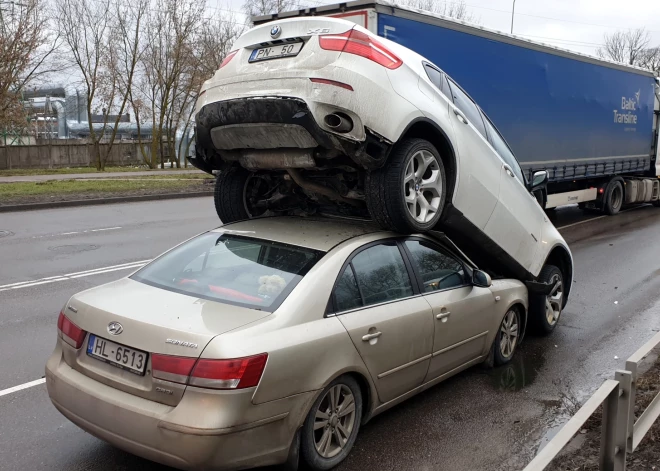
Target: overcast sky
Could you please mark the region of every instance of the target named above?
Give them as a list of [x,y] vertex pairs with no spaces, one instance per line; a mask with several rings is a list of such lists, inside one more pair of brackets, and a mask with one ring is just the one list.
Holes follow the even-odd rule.
[[[603,34],[623,29],[644,27],[651,33],[651,46],[660,46],[660,0],[516,0],[515,10],[514,33],[538,41],[588,54],[595,55],[597,49],[603,42]],[[481,25],[502,31],[510,32],[512,0],[465,0],[466,4],[473,14],[479,18]],[[210,8],[241,12],[242,0],[208,0]],[[307,0],[308,5],[337,3],[326,0]]]

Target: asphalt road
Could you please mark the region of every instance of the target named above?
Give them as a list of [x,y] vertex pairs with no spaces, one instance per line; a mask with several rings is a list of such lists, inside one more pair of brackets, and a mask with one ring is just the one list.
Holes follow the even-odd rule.
[[[572,247],[576,269],[572,296],[556,331],[548,338],[527,337],[511,366],[490,371],[475,367],[381,415],[363,428],[354,450],[339,470],[520,470],[582,401],[618,368],[622,368],[625,359],[660,329],[660,236],[660,208],[644,207],[610,218],[585,215],[573,208],[561,208],[553,217]],[[168,469],[126,454],[77,429],[51,406],[43,383],[4,395],[5,390],[42,378],[44,364],[55,343],[57,316],[62,305],[73,293],[128,275],[135,267],[182,240],[217,225],[211,198],[203,198],[0,214],[0,454],[0,470],[164,470]]]

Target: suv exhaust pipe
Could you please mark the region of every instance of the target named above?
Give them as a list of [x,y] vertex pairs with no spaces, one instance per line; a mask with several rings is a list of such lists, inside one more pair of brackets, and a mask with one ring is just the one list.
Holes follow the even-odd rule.
[[343,113],[332,113],[325,116],[324,121],[326,126],[336,132],[341,133],[346,133],[350,132],[353,128],[353,122],[350,117]]

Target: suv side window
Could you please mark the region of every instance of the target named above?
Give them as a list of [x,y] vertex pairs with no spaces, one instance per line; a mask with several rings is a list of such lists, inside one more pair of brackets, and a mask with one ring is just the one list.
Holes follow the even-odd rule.
[[448,78],[455,106],[464,113],[467,119],[481,134],[485,138],[487,138],[485,129],[481,114],[476,104],[472,100],[455,82]]
[[409,240],[404,243],[410,254],[412,263],[422,280],[423,284],[423,291],[427,293],[435,291],[458,287],[466,284],[466,274],[463,265],[459,261],[441,251],[438,247],[431,243],[426,241],[414,240]]
[[424,64],[427,75],[429,79],[433,84],[440,92],[451,100],[449,89],[444,74],[440,70],[429,64]]
[[519,179],[521,183],[525,184],[525,180],[523,173],[517,160],[508,146],[506,142],[495,127],[490,121],[487,116],[484,115],[484,122],[488,130],[489,140],[492,145],[499,155],[501,159],[509,165],[518,179]]
[[335,309],[339,312],[363,306],[367,306],[408,297],[414,295],[411,281],[400,251],[396,243],[387,243],[370,247],[358,253],[352,260],[340,277],[334,292]]

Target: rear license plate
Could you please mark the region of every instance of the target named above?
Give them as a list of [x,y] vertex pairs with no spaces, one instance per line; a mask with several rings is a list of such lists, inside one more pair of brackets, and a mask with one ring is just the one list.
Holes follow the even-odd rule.
[[250,54],[249,62],[253,62],[272,59],[296,56],[302,48],[304,42],[299,42],[295,43],[292,43],[256,49]]
[[97,336],[90,333],[87,350],[87,354],[92,357],[98,359],[114,366],[131,372],[140,375],[144,375],[148,354],[144,352],[127,347]]

